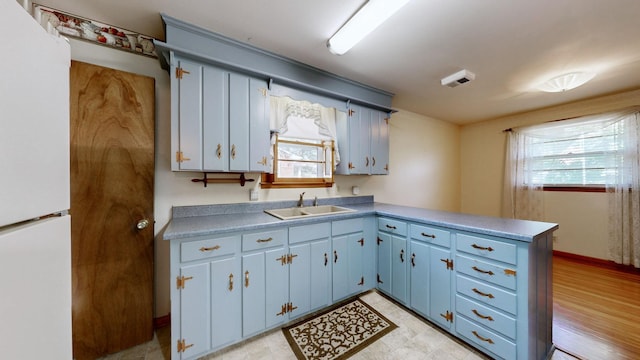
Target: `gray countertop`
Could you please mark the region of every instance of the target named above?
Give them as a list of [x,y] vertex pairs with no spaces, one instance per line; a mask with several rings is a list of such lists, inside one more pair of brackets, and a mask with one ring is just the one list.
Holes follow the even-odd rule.
[[173,207],[173,218],[163,233],[163,239],[168,240],[181,239],[198,236],[207,236],[239,231],[247,231],[303,225],[321,222],[339,220],[370,215],[386,216],[408,221],[443,227],[450,229],[477,233],[522,241],[529,242],[546,233],[557,229],[559,225],[552,223],[509,219],[432,210],[374,202],[372,196],[319,199],[319,204],[323,205],[328,204],[345,206],[356,211],[352,212],[288,220],[281,220],[264,212],[265,209],[283,208],[296,206],[294,201],[261,202],[215,205]]

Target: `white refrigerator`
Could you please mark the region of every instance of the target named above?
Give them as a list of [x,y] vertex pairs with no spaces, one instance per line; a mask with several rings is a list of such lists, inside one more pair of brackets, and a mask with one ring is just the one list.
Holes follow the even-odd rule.
[[67,40],[48,34],[15,0],[1,0],[0,5],[0,33],[4,34],[0,40],[2,77],[0,81],[0,275],[0,359],[47,359],[64,360],[72,358],[71,302],[71,267],[69,161],[69,82],[70,48]]

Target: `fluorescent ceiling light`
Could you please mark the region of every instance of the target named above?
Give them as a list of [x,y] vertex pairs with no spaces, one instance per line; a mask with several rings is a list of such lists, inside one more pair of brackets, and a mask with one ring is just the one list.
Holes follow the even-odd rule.
[[341,27],[327,42],[327,46],[332,53],[339,55],[344,54],[367,35],[375,29],[409,1],[410,0],[369,0],[366,4]]
[[591,72],[571,72],[551,78],[542,84],[538,86],[538,89],[547,92],[561,92],[573,89],[582,85],[594,78],[596,74]]

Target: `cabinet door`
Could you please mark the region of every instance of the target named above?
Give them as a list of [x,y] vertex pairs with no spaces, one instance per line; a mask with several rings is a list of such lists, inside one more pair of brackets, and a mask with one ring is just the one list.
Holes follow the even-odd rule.
[[391,235],[379,231],[377,238],[377,255],[378,259],[377,282],[377,288],[382,291],[390,295],[391,295],[391,245],[392,247]]
[[241,280],[242,286],[242,332],[244,337],[258,333],[266,328],[266,317],[265,304],[266,300],[265,273],[265,257],[263,252],[246,255],[242,256],[242,276]]
[[310,261],[311,279],[311,297],[310,295],[311,301],[310,310],[313,311],[328,305],[331,304],[331,275],[330,252],[330,247],[329,238],[311,243],[311,257]]
[[389,150],[389,135],[388,114],[377,110],[372,110],[371,113],[370,123],[371,129],[371,174],[382,175],[388,174]]
[[430,277],[429,264],[430,258],[429,245],[423,242],[412,241],[411,244],[410,271],[410,304],[411,308],[424,316],[429,316],[429,296],[430,292],[429,283]]
[[364,234],[362,232],[348,235],[348,256],[349,268],[348,272],[349,290],[349,294],[355,294],[361,292],[364,288],[363,256],[364,252]]
[[[265,276],[266,292],[265,296],[266,312],[266,329],[288,321],[288,316],[286,306],[289,301],[289,265],[281,260],[283,256],[286,260],[287,254],[286,249],[282,247],[271,250],[265,251]],[[282,310],[285,305],[285,311]]]
[[229,152],[230,156],[229,171],[249,171],[249,120],[250,116],[249,105],[249,77],[247,76],[235,73],[230,73],[229,84]]
[[392,236],[391,273],[392,277],[391,284],[392,291],[391,292],[393,297],[404,304],[406,302],[407,282],[406,283],[407,275],[407,251],[406,246],[407,242],[405,238],[394,236]]
[[270,110],[270,104],[268,92],[268,85],[265,81],[253,78],[249,78],[249,85],[250,89],[249,96],[250,106],[249,121],[250,125],[249,136],[249,170],[259,172],[269,172],[270,144],[270,126],[269,122]]
[[434,246],[430,246],[430,262],[429,271],[430,293],[429,297],[430,303],[430,310],[429,314],[431,319],[448,330],[452,324],[443,316],[448,312],[454,312],[451,303],[451,278],[453,271],[447,268],[447,264],[444,260],[451,260],[451,254],[449,249],[444,249]]
[[348,235],[344,235],[340,236],[336,236],[332,238],[332,255],[330,261],[332,261],[333,281],[333,298],[334,302],[343,298],[349,295],[349,287],[348,274],[349,270],[348,263]]
[[311,288],[317,284],[312,284],[311,273],[311,244],[306,243],[304,244],[290,246],[289,250],[292,258],[289,268],[289,286],[290,292],[289,301],[297,308],[290,313],[290,317],[293,318],[310,311],[311,307]]
[[240,257],[234,257],[211,262],[211,302],[212,348],[218,348],[238,340],[242,337],[241,321],[242,317],[241,299],[242,283]]
[[[172,140],[173,155],[172,170],[202,170],[202,155],[203,147],[202,124],[202,77],[203,65],[193,61],[177,58],[175,69],[172,73],[172,88],[177,92],[177,101],[173,100],[172,106],[176,107],[177,114],[172,111],[172,136],[174,131],[178,136]],[[177,85],[173,86],[174,80]]]
[[180,269],[180,276],[183,280],[184,285],[180,291],[180,334],[179,341],[183,341],[185,345],[185,350],[180,353],[181,358],[190,358],[196,355],[210,350],[211,346],[210,341],[211,337],[210,288],[210,272],[208,263],[204,263],[191,266],[185,266]]
[[202,95],[203,101],[202,107],[203,111],[203,122],[202,126],[203,138],[203,166],[205,171],[229,171],[229,165],[228,139],[229,129],[229,103],[228,101],[229,73],[221,69],[209,66],[203,66],[203,91]]

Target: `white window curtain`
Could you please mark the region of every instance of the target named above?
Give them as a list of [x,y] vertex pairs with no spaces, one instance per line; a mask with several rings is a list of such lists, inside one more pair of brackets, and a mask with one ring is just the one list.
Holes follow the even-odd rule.
[[333,140],[335,149],[334,157],[336,166],[340,160],[338,149],[336,119],[336,109],[323,106],[319,104],[306,101],[295,100],[289,97],[270,96],[270,128],[272,132],[289,137],[318,140]]
[[504,217],[544,221],[544,212],[543,183],[532,173],[532,162],[538,154],[532,154],[530,145],[533,139],[540,138],[555,140],[573,139],[581,137],[587,137],[596,129],[601,130],[609,126],[617,138],[618,150],[608,151],[604,155],[608,156],[607,163],[615,164],[606,171],[606,188],[609,204],[609,258],[617,263],[640,267],[640,178],[639,173],[640,151],[640,118],[637,108],[622,111],[596,115],[527,127],[515,128],[508,132],[505,162],[502,212]]

